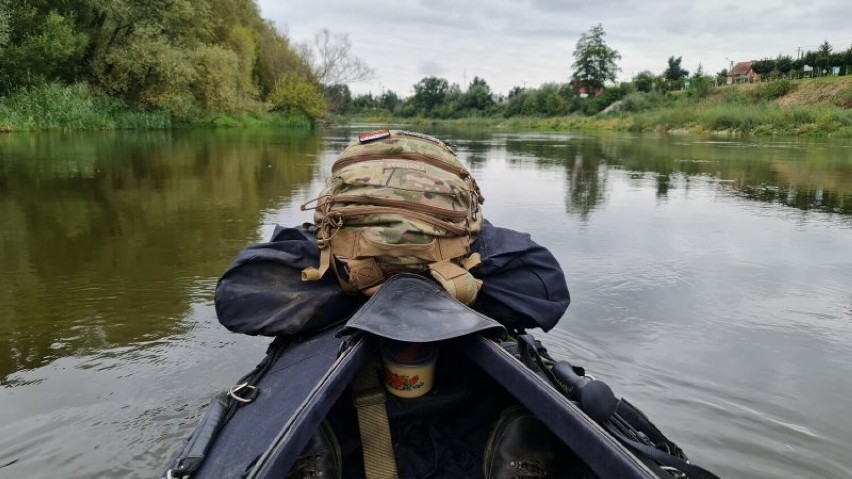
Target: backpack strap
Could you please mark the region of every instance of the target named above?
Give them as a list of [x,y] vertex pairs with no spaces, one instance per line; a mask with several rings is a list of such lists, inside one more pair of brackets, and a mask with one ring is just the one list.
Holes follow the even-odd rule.
[[[330,238],[319,245],[320,259],[318,267],[309,267],[302,270],[302,280],[307,282],[319,280],[332,265],[332,257],[336,257],[346,263],[352,283],[351,287],[356,290],[366,289],[383,281],[385,277],[374,274],[378,266],[372,257],[383,256],[415,256],[426,261],[434,262],[467,257],[469,250],[469,240],[465,237],[448,237],[436,238],[433,242],[422,245],[415,244],[397,245],[377,245],[364,238],[361,231],[353,229],[337,229]],[[353,274],[353,270],[369,269],[363,279],[356,279],[360,274]],[[373,262],[363,262],[369,257]]]
[[357,412],[366,477],[373,479],[397,479],[397,472],[386,406],[385,390],[378,378],[378,372],[381,368],[378,358],[373,358],[366,363],[351,383],[354,404]]
[[438,262],[429,264],[430,275],[452,296],[465,305],[469,305],[474,302],[483,283],[482,280],[474,278],[468,270],[481,262],[478,253],[475,253],[465,260],[464,264],[468,265],[467,268],[460,266],[449,260],[445,260]]

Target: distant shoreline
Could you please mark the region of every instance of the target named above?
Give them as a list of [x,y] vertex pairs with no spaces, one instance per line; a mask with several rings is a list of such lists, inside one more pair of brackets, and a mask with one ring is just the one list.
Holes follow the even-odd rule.
[[[608,108],[609,112],[588,116],[577,114],[563,116],[476,116],[448,119],[421,117],[397,117],[381,112],[376,115],[342,116],[319,123],[343,124],[355,122],[398,123],[519,130],[560,131],[615,131],[721,137],[785,135],[792,136],[852,138],[852,75],[803,80],[782,80],[774,82],[719,86],[711,89],[703,98],[692,97],[689,92],[651,93],[632,92]],[[0,134],[52,130],[57,131],[195,128],[220,128],[274,127],[292,129],[310,129],[316,126],[316,121],[298,113],[280,112],[221,113],[209,112],[178,120],[165,111],[134,108],[115,98],[95,96],[82,85],[47,85],[40,89],[0,99]]]
[[567,131],[617,131],[643,133],[649,132],[683,136],[700,136],[723,137],[784,135],[791,136],[852,138],[852,76],[733,85],[726,85],[711,89],[707,97],[699,99],[689,98],[686,92],[678,92],[673,95],[633,93],[618,102],[613,111],[590,116],[576,115],[546,117],[536,116],[512,117],[478,116],[454,119],[412,118],[396,118],[389,115],[343,117],[340,121],[353,122],[389,123],[402,121],[416,125],[431,125],[492,128],[512,130]]

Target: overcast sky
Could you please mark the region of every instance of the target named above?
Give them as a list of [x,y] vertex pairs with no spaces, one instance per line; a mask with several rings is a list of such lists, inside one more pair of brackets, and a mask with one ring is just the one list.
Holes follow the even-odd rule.
[[413,92],[412,86],[425,76],[440,76],[465,88],[475,75],[484,78],[495,92],[507,93],[514,86],[536,87],[546,82],[566,82],[571,74],[572,54],[579,36],[599,22],[605,28],[607,44],[621,53],[619,79],[626,80],[646,68],[658,75],[666,68],[668,56],[683,56],[683,67],[692,73],[700,63],[708,74],[729,67],[729,62],[789,55],[796,58],[798,48],[814,50],[826,39],[839,51],[852,46],[852,0],[646,0],[642,1],[614,0],[581,1],[571,0],[357,0],[258,0],[263,17],[271,20],[294,41],[307,41],[322,28],[349,35],[355,53],[376,71],[373,80],[349,85],[354,94],[370,92],[377,94],[389,89],[405,97]]

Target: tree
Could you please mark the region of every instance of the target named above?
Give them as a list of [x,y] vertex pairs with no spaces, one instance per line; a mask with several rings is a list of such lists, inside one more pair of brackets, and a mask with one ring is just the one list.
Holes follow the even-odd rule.
[[395,92],[388,90],[383,93],[377,100],[380,107],[392,113],[402,104],[402,100]]
[[775,60],[769,58],[765,58],[754,62],[753,67],[754,72],[763,77],[767,76],[771,72],[776,68],[776,64]]
[[317,81],[324,85],[343,84],[368,80],[375,73],[363,60],[351,53],[351,42],[347,34],[333,34],[327,29],[323,29],[315,34],[312,45],[304,44],[300,46],[302,56],[306,63],[311,65],[312,72]]
[[633,79],[633,83],[637,91],[642,92],[649,93],[654,89],[655,81],[657,77],[651,72],[647,70],[644,70],[635,75]]
[[449,82],[445,79],[432,76],[421,79],[414,87],[415,92],[412,98],[412,102],[418,112],[428,116],[438,109],[444,102],[447,96],[449,89]]
[[703,66],[699,64],[698,68],[691,78],[690,81],[690,87],[689,94],[697,98],[705,98],[709,93],[712,82],[712,78],[704,73]]
[[320,117],[327,107],[325,99],[317,86],[311,81],[297,74],[290,74],[281,76],[267,99],[275,105],[276,110],[293,113],[300,113],[310,118],[315,119]]
[[475,76],[466,92],[461,96],[460,105],[461,109],[475,110],[483,112],[489,109],[494,103],[491,90],[485,80],[477,76]]
[[46,11],[46,5],[32,5],[22,2],[14,5],[10,2],[0,2],[0,81],[0,92],[11,90],[16,87],[58,80],[68,82],[75,80],[78,64],[84,52],[88,38],[77,30],[73,16],[69,13],[63,14],[53,10]]
[[261,93],[266,95],[273,89],[278,79],[283,75],[294,72],[306,77],[311,76],[311,70],[291,45],[289,39],[270,22],[263,22],[258,29],[258,67],[257,71]]
[[0,57],[3,53],[3,49],[9,40],[9,20],[10,16],[7,10],[4,2],[0,2]]
[[610,81],[614,82],[619,68],[616,62],[621,59],[621,55],[615,50],[609,47],[604,41],[605,31],[600,23],[581,35],[575,47],[572,80],[576,88],[587,87],[593,95],[595,91],[604,87],[605,82]]
[[689,71],[682,68],[682,57],[677,57],[671,56],[667,61],[668,65],[663,74],[663,76],[667,82],[670,90],[678,89],[682,84],[682,80],[689,76]]
[[378,108],[379,107],[377,98],[373,97],[372,93],[366,93],[368,94],[363,94],[353,97],[351,104],[351,108],[353,112],[358,113]]
[[350,108],[352,101],[351,92],[348,85],[342,84],[324,86],[323,90],[328,106],[329,110],[335,113],[342,114],[346,113]]
[[[299,77],[317,86],[312,71],[291,45],[287,37],[261,18],[255,0],[154,0],[147,2],[128,0],[0,0],[0,95],[34,84],[53,81],[63,86],[85,81],[97,95],[103,93],[119,97],[130,105],[159,108],[183,117],[201,111],[228,112],[258,110],[271,105],[265,101],[279,84],[278,98],[287,90],[300,90]],[[319,111],[312,107],[302,111]]]
[[789,56],[779,55],[775,61],[777,69],[782,75],[786,77],[790,72],[793,68],[793,59]]
[[820,70],[820,74],[825,74],[830,66],[830,60],[833,49],[831,45],[828,41],[824,41],[818,48],[816,54],[815,64]]

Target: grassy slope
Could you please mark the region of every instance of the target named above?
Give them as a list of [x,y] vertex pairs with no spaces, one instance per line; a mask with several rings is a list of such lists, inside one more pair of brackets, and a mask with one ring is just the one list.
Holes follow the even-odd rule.
[[820,135],[852,137],[852,76],[788,82],[765,83],[724,86],[712,90],[706,98],[697,100],[683,96],[659,107],[637,112],[616,114],[608,118],[604,117],[598,118],[598,122],[614,121],[615,129],[626,129],[634,131],[659,131],[680,134],[692,133],[725,135],[746,134],[771,134]]

